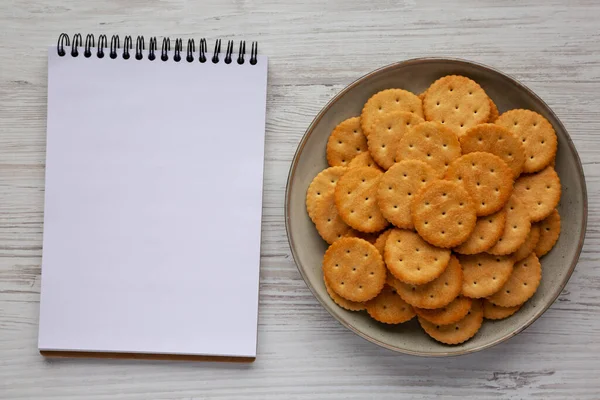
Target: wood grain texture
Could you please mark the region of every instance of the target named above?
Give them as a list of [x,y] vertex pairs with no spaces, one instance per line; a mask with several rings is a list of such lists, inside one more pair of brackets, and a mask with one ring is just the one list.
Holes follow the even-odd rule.
[[[540,0],[522,1],[459,0],[405,1],[314,0],[282,1],[234,0],[230,1],[142,0],[45,1],[3,0],[0,4],[0,399],[152,399],[309,399],[380,399],[449,397],[506,398],[598,398],[600,361],[600,167],[596,154],[600,151],[598,96],[600,92],[600,3],[593,0]],[[425,359],[395,354],[370,344],[340,326],[314,299],[296,269],[287,244],[283,218],[283,198],[288,169],[297,144],[309,123],[324,104],[347,84],[375,68],[395,61],[422,56],[453,56],[493,65],[527,84],[554,109],[571,134],[584,163],[590,204],[587,238],[578,267],[559,299],[537,322],[520,335],[492,349],[459,358]],[[174,362],[94,360],[46,360],[37,353],[37,340],[43,211],[47,69],[45,46],[54,44],[59,32],[156,35],[259,40],[261,53],[270,55],[262,251],[258,358],[252,365]]]

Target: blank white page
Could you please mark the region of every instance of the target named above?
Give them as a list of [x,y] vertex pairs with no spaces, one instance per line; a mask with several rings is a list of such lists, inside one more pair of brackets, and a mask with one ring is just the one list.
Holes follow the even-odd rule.
[[267,58],[259,55],[257,64],[232,62],[213,64],[209,53],[207,63],[167,60],[142,60],[104,57],[85,58],[80,47],[79,57],[72,57],[68,46],[64,57],[59,57],[55,46],[48,53],[48,101],[46,179],[39,340],[40,351],[112,352],[254,357],[256,353],[267,69]]

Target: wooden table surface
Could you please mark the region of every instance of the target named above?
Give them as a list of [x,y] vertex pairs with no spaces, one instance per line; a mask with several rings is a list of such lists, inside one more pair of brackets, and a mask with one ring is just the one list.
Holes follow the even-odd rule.
[[[63,1],[3,0],[0,5],[0,398],[107,399],[238,399],[431,398],[435,396],[474,396],[478,398],[597,398],[600,394],[600,246],[600,163],[596,155],[600,152],[600,2],[593,0],[565,0],[505,1],[479,0],[432,1],[340,0],[252,1],[119,0]],[[426,359],[392,353],[363,340],[341,326],[316,301],[301,278],[292,259],[285,234],[283,204],[286,177],[296,146],[310,121],[333,95],[363,74],[389,63],[419,56],[448,56],[465,58],[497,67],[528,85],[554,109],[571,134],[584,164],[590,204],[587,238],[578,267],[557,302],[525,332],[497,347],[475,354],[455,358]],[[242,38],[260,41],[260,52],[270,56],[268,99],[258,358],[252,365],[204,363],[91,360],[46,360],[37,353],[37,337],[42,243],[47,79],[46,45],[52,45],[60,32],[138,34],[190,38]]]

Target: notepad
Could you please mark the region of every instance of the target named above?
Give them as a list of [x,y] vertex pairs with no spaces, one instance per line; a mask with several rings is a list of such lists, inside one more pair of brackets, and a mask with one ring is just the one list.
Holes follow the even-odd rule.
[[178,356],[216,356],[252,358],[256,356],[267,72],[267,58],[234,45],[224,53],[209,53],[204,42],[201,48],[171,48],[164,43],[161,50],[138,39],[136,49],[92,45],[88,34],[85,46],[75,39],[68,47],[66,39],[48,50],[48,100],[46,174],[39,336],[39,349],[44,354],[96,354]]

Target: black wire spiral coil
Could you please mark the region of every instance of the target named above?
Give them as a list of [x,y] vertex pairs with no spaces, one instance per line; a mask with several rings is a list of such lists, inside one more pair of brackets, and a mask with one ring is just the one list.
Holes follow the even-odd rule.
[[[112,35],[109,46],[108,37],[103,34],[98,37],[97,45],[93,34],[87,34],[84,42],[81,34],[75,34],[72,39],[65,33],[61,33],[57,42],[57,54],[61,57],[66,56],[65,46],[71,46],[70,56],[79,57],[79,48],[83,46],[83,57],[88,58],[93,56],[92,49],[96,48],[96,58],[104,58],[105,54],[104,49],[109,48],[109,57],[114,60],[120,56],[124,59],[130,59],[133,49],[133,40],[131,36],[125,36],[121,50],[119,35]],[[200,39],[197,54],[195,39],[188,39],[185,57],[181,57],[184,52],[182,39],[176,37],[173,54],[173,61],[178,62],[185,61],[189,63],[196,61],[203,63],[208,61],[206,55],[208,47],[206,39]],[[135,60],[144,60],[145,41],[143,36],[137,36],[135,43],[135,52],[133,56]],[[171,38],[163,38],[159,60],[168,62],[171,49]],[[151,37],[149,41],[147,59],[153,61],[157,59],[156,53],[158,50],[156,37]],[[245,63],[246,49],[246,41],[240,41],[238,48],[236,63],[241,65]],[[228,40],[224,59],[225,64],[231,64],[233,60],[234,46],[234,41]],[[249,62],[252,66],[258,63],[258,42],[252,42]],[[220,63],[221,39],[216,39],[212,58],[211,63]]]

